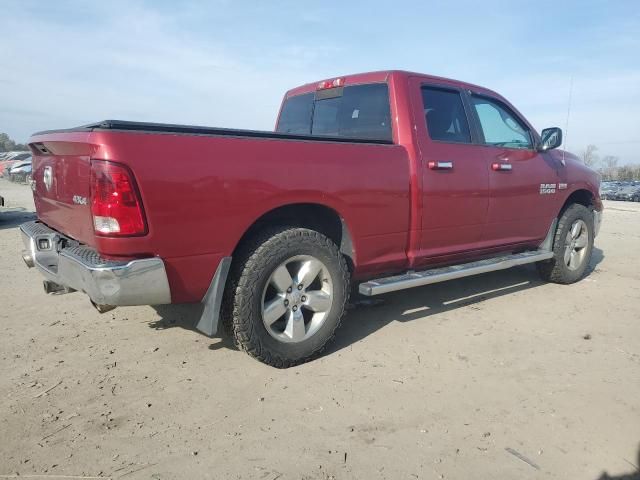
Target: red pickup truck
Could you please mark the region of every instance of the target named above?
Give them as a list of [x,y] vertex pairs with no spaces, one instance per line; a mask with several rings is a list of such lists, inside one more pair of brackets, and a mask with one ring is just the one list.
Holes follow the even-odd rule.
[[562,130],[550,127],[539,134],[507,100],[491,90],[459,81],[403,71],[384,71],[340,77],[302,86],[286,92],[274,132],[223,129],[110,120],[67,130],[40,132],[32,136],[34,195],[39,220],[21,225],[25,262],[44,273],[46,293],[85,292],[101,313],[116,306],[197,302],[205,304],[196,328],[213,336],[222,322],[229,326],[238,345],[259,360],[279,368],[295,365],[314,357],[328,342],[338,327],[353,284],[364,295],[375,295],[534,262],[543,278],[556,283],[573,283],[585,275],[602,215],[598,175],[569,153],[555,150],[562,142]]

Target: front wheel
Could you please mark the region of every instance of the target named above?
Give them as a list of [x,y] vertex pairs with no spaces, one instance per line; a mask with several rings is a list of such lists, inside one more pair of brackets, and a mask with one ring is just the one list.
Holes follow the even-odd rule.
[[245,249],[232,273],[232,282],[229,301],[233,336],[238,346],[262,362],[280,368],[287,368],[310,360],[329,343],[340,323],[349,294],[349,273],[345,260],[335,244],[321,233],[304,228],[282,227],[264,233]]
[[554,257],[547,261],[536,263],[540,275],[544,280],[556,283],[567,284],[573,283],[579,280],[584,276],[592,255],[594,236],[593,214],[589,208],[579,204],[573,204],[564,211],[559,220],[554,239],[553,248]]

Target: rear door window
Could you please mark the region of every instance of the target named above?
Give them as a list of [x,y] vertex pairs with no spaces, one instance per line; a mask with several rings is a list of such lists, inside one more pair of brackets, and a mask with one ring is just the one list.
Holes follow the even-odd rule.
[[385,83],[357,85],[319,91],[314,94],[305,94],[288,98],[283,106],[277,128],[277,132],[371,140],[392,141],[392,135],[388,88]]
[[469,125],[460,92],[456,90],[452,90],[435,87],[422,87],[422,95],[425,119],[429,136],[432,140],[453,143],[472,143]]

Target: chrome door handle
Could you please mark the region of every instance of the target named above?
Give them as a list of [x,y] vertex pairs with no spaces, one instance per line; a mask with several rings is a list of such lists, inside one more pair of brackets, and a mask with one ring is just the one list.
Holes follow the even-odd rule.
[[427,165],[429,169],[436,170],[448,170],[453,169],[453,162],[449,161],[429,161]]
[[492,163],[491,167],[493,171],[511,171],[512,169],[512,165],[508,163],[499,163],[495,162],[497,163]]

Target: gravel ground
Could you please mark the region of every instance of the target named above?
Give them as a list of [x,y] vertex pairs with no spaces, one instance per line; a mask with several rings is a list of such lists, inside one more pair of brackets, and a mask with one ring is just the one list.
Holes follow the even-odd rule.
[[555,478],[560,479],[639,478],[640,413],[640,204],[608,202],[588,277],[574,286],[560,286],[541,282],[531,266],[386,295],[378,302],[357,305],[350,311],[334,345],[321,359],[289,370],[278,370],[262,365],[223,341],[202,336],[192,329],[198,306],[130,307],[99,315],[83,295],[45,296],[39,274],[21,263],[18,224],[34,217],[30,188],[0,180],[0,193],[8,200],[0,215],[0,320],[4,326],[0,344],[0,478],[85,478],[348,479],[522,479]]

